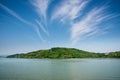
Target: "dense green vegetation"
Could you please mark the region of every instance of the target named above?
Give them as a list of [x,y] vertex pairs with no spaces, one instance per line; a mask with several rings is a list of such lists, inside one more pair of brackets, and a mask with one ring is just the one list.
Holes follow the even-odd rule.
[[107,56],[107,57],[112,58],[120,58],[120,51],[118,52],[110,52]]
[[84,51],[72,48],[62,48],[56,47],[58,48],[52,48],[48,50],[40,50],[32,52],[30,52],[26,54],[17,54],[6,56],[9,58],[120,58],[120,52],[112,52],[107,54],[103,53],[96,53]]

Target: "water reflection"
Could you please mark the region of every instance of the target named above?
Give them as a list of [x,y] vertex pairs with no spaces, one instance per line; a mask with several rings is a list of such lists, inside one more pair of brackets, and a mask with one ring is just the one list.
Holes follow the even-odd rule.
[[120,65],[120,59],[18,59],[0,58],[0,80],[120,80],[120,69],[119,71]]

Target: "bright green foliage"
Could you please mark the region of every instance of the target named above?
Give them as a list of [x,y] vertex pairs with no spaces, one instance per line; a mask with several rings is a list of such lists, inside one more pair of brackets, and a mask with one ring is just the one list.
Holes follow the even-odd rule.
[[94,53],[80,50],[72,48],[62,48],[56,47],[58,48],[52,48],[48,50],[40,50],[32,52],[30,52],[26,54],[18,54],[7,56],[9,58],[120,58],[120,52],[113,52],[106,55],[103,53]]
[[110,52],[107,57],[112,58],[120,58],[120,51],[118,52]]

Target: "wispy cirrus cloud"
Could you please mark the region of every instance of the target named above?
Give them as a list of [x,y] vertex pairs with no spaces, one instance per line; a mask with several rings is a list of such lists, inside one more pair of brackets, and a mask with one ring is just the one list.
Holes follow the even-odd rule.
[[[56,19],[62,22],[69,22],[71,26],[70,30],[71,34],[71,40],[73,44],[75,44],[81,39],[79,38],[87,37],[96,36],[94,35],[102,34],[106,33],[106,29],[107,25],[106,27],[102,27],[100,26],[104,21],[109,20],[117,16],[114,14],[110,14],[106,13],[106,12],[109,7],[106,5],[105,4],[101,5],[101,6],[100,8],[99,4],[97,8],[96,6],[91,8],[90,9],[89,11],[85,11],[86,7],[90,7],[87,5],[92,1],[90,0],[66,0],[62,2],[61,2],[57,8],[55,9],[51,18],[53,18],[50,20],[56,20]],[[81,17],[81,19],[75,22],[76,17],[77,18],[80,18]],[[80,16],[82,15],[82,17]],[[85,13],[87,14],[84,14]]]
[[[93,36],[97,34],[105,33],[105,28],[100,26],[100,24],[101,24],[105,21],[113,18],[119,16],[119,15],[110,14],[106,13],[108,7],[106,7],[106,5],[99,7],[93,6],[95,7],[90,7],[90,11],[89,9],[86,9],[91,1],[92,0],[61,0],[59,4],[58,2],[58,5],[55,5],[53,10],[50,9],[49,11],[51,10],[52,15],[48,15],[51,16],[51,22],[55,20],[61,21],[62,22],[66,22],[66,23],[71,25],[69,29],[70,31],[71,39],[72,43],[76,43],[84,36],[88,37]],[[37,19],[35,19],[37,24],[34,24],[26,20],[20,16],[16,13],[5,6],[1,4],[0,3],[0,7],[1,7],[10,14],[15,17],[22,22],[31,26],[35,29],[38,35],[41,39],[43,42],[44,40],[40,34],[39,27],[43,32],[49,36],[49,32],[47,31],[45,27],[47,27],[47,11],[50,3],[52,3],[52,1],[50,0],[29,0],[29,1],[32,5],[35,10],[35,12],[39,15]],[[76,21],[74,20],[78,18],[80,18],[81,19]],[[37,27],[38,24],[39,28]],[[53,3],[52,5],[54,5]],[[39,18],[40,16],[40,20]]]
[[13,16],[22,22],[26,23],[27,24],[29,23],[25,20],[12,10],[8,8],[2,4],[0,2],[0,7],[2,8],[11,15]]
[[68,20],[72,21],[79,16],[80,16],[81,12],[86,6],[89,1],[87,0],[66,0],[61,3],[60,4],[55,10],[53,13],[52,18],[52,20],[59,18],[61,22],[62,20],[63,22],[66,21],[67,18]]
[[44,32],[48,35],[49,35],[48,31],[47,31],[40,21],[36,20],[36,22],[43,31]]
[[35,7],[35,10],[40,16],[41,17],[44,19],[46,19],[46,13],[48,6],[50,2],[50,0],[29,0],[31,4]]
[[38,14],[40,19],[36,19],[37,26],[38,24],[41,30],[42,28],[43,32],[45,32],[49,37],[49,33],[45,28],[47,25],[47,10],[50,3],[50,0],[29,0],[29,2],[33,5],[33,9],[34,8],[36,13]]
[[89,12],[88,13],[84,18],[76,23],[72,24],[71,31],[71,38],[74,43],[77,43],[77,41],[80,41],[78,40],[84,36],[88,36],[87,37],[93,36],[100,32],[105,33],[104,30],[103,26],[102,29],[99,25],[106,20],[110,19],[112,16],[111,14],[106,14],[108,15],[104,14],[107,8],[108,7],[102,6],[102,7],[94,8]]
[[34,28],[35,31],[40,39],[40,40],[44,42],[44,40],[41,35],[38,27],[34,24],[22,18],[22,17],[12,10],[0,3],[0,7],[11,15],[16,18],[20,21]]

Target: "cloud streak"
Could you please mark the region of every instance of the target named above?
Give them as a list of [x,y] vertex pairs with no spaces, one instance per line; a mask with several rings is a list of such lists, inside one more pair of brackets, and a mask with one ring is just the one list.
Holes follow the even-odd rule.
[[71,37],[73,42],[76,43],[78,42],[76,41],[80,40],[78,39],[84,36],[89,36],[87,35],[91,36],[89,35],[93,36],[99,32],[99,31],[103,29],[104,28],[100,29],[99,23],[100,24],[106,20],[107,19],[111,18],[111,15],[106,15],[102,13],[106,11],[106,7],[104,6],[99,8],[94,8],[81,20],[76,23],[72,24],[71,33]]
[[30,3],[34,6],[36,11],[40,16],[41,17],[42,15],[42,19],[46,20],[46,16],[47,18],[46,13],[47,9],[50,2],[50,0],[30,0]]
[[50,3],[50,0],[29,0],[30,4],[32,4],[33,7],[35,11],[38,15],[39,16],[37,20],[36,18],[35,20],[37,24],[35,25],[38,25],[43,32],[48,36],[49,36],[49,32],[45,29],[45,26],[47,26],[47,10]]
[[[70,31],[71,38],[70,38],[73,44],[75,44],[82,38],[86,36],[87,37],[96,36],[94,35],[105,33],[106,29],[105,28],[107,27],[102,27],[100,26],[104,21],[112,19],[112,18],[120,16],[120,15],[109,14],[107,13],[106,12],[108,8],[106,5],[99,7],[93,6],[95,7],[90,7],[90,11],[89,9],[86,9],[91,1],[92,0],[63,0],[59,2],[57,6],[55,5],[54,9],[50,10],[53,11],[51,15],[49,15],[51,19],[50,23],[51,22],[55,20],[56,20],[60,21],[64,23],[64,22],[71,25],[69,29]],[[49,6],[49,4],[53,1],[47,0],[29,0],[30,4],[32,4],[33,7],[39,16],[37,20],[36,18],[35,20],[37,24],[34,24],[24,19],[12,10],[1,4],[0,5],[3,9],[11,15],[18,19],[20,21],[24,23],[33,27],[41,40],[44,41],[44,40],[41,35],[38,26],[39,26],[42,31],[48,36],[49,36],[49,32],[47,31],[45,27],[48,25],[47,22],[47,10]],[[75,20],[79,18],[81,19],[79,20]],[[39,18],[40,16],[40,20]]]
[[[58,7],[56,7],[52,15],[51,19],[52,21],[58,19],[60,19],[58,20],[64,23],[65,22],[69,22],[71,26],[70,30],[71,34],[71,40],[73,44],[76,44],[81,38],[85,37],[89,37],[97,35],[99,32],[99,34],[106,33],[106,29],[105,28],[100,26],[104,21],[109,20],[117,16],[113,15],[115,14],[110,14],[106,13],[106,12],[109,7],[105,5],[100,6],[98,7],[94,7],[89,10],[91,11],[85,11],[85,8],[89,6],[88,5],[90,2],[90,0],[66,0],[62,2],[61,2]],[[81,16],[81,19],[75,22],[75,19],[80,18]],[[85,15],[84,12],[87,12]]]
[[28,23],[28,22],[22,18],[16,13],[12,10],[1,4],[0,5],[1,9],[2,8],[11,15],[13,16],[22,22],[26,23],[27,25]]
[[49,33],[48,32],[41,23],[40,21],[36,20],[36,22],[43,31],[44,32],[49,36]]
[[66,0],[62,2],[59,6],[60,7],[57,7],[53,13],[52,20],[54,20],[58,18],[60,18],[60,21],[64,21],[63,22],[67,20],[67,19],[71,21],[72,21],[80,15],[80,13],[86,6],[89,1],[85,0]]
[[45,41],[44,40],[41,35],[38,27],[32,23],[24,19],[15,12],[12,10],[8,8],[2,4],[0,2],[0,7],[10,14],[11,15],[16,18],[20,21],[34,28],[34,29],[41,41]]

